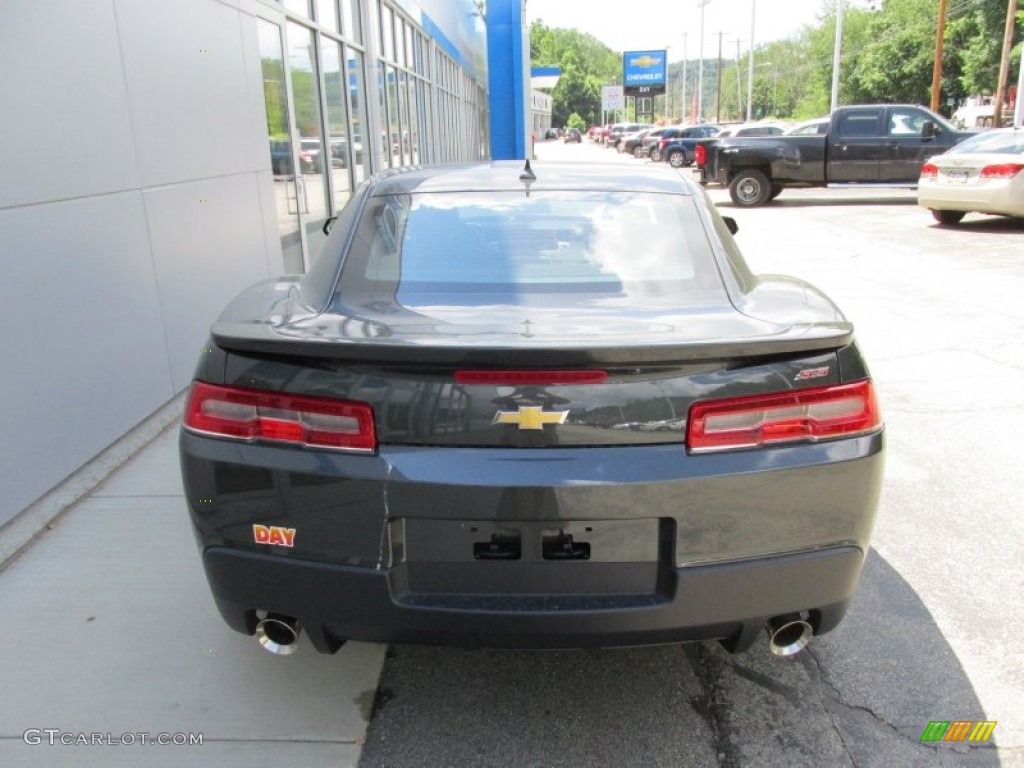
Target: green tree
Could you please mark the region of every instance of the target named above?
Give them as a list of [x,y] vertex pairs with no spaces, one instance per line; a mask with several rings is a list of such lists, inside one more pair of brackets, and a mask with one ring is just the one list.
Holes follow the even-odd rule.
[[600,114],[601,90],[600,82],[595,77],[588,75],[585,66],[578,55],[570,50],[562,58],[562,73],[553,93],[552,120],[554,125],[565,126],[570,115],[575,113],[593,122],[597,122]]
[[537,67],[560,67],[562,71],[558,84],[553,92],[552,121],[554,125],[565,126],[570,115],[576,113],[588,124],[598,123],[601,115],[601,85],[621,82],[621,58],[591,35],[572,30],[546,28],[542,20],[535,20],[530,29],[531,65]]
[[587,130],[588,124],[586,120],[578,114],[574,112],[569,117],[566,124],[568,128],[575,128],[581,131],[581,132]]

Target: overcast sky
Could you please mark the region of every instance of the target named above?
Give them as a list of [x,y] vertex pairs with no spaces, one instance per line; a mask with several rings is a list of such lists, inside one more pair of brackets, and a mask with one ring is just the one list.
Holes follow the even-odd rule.
[[[693,59],[699,57],[701,14],[697,0],[526,0],[527,21],[541,19],[547,27],[572,28],[590,34],[615,51],[669,49],[669,62],[683,59],[684,32],[687,57]],[[704,56],[717,55],[718,31],[724,32],[723,51],[735,55],[737,37],[741,39],[741,50],[748,50],[751,30],[751,9],[755,5],[755,45],[784,38],[807,24],[813,24],[824,7],[835,7],[836,0],[709,0],[704,10]]]

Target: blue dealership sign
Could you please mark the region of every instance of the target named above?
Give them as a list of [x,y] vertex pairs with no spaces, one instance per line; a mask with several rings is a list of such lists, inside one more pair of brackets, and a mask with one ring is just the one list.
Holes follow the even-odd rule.
[[667,58],[665,50],[624,52],[623,57],[623,79],[625,95],[659,95],[665,92],[667,73]]

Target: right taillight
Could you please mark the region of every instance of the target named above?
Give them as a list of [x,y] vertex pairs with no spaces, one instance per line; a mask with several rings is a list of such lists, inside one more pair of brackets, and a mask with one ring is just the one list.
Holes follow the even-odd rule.
[[759,447],[764,445],[799,441],[812,441],[865,434],[879,429],[882,424],[881,414],[871,381],[865,380],[856,383],[761,395],[697,402],[691,406],[687,427],[687,446],[691,452],[706,452]]
[[936,178],[938,174],[938,167],[931,163],[927,163],[923,165],[921,172],[921,178]]
[[1016,163],[1004,163],[1002,164],[990,165],[983,168],[980,173],[980,178],[999,179],[1007,179],[1011,178],[1024,169],[1024,164]]
[[706,161],[706,149],[702,144],[697,144],[695,151],[695,163],[699,166],[703,166]]
[[375,452],[377,445],[372,407],[365,403],[325,397],[298,395],[215,385],[197,381],[192,386],[183,419],[184,427],[191,431],[207,435],[247,441],[269,441],[309,447],[360,452]]

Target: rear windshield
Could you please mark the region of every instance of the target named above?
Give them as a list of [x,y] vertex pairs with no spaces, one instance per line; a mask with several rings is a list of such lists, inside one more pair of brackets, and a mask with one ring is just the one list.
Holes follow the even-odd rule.
[[381,196],[369,200],[341,273],[335,302],[352,306],[371,301],[395,302],[404,306],[476,304],[549,305],[570,302],[643,309],[651,306],[680,308],[723,303],[728,299],[692,198],[678,195],[625,192],[557,192],[463,192]]
[[987,153],[1006,154],[1024,154],[1024,129],[1009,131],[991,131],[979,134],[967,139],[955,147],[955,152],[959,154]]

